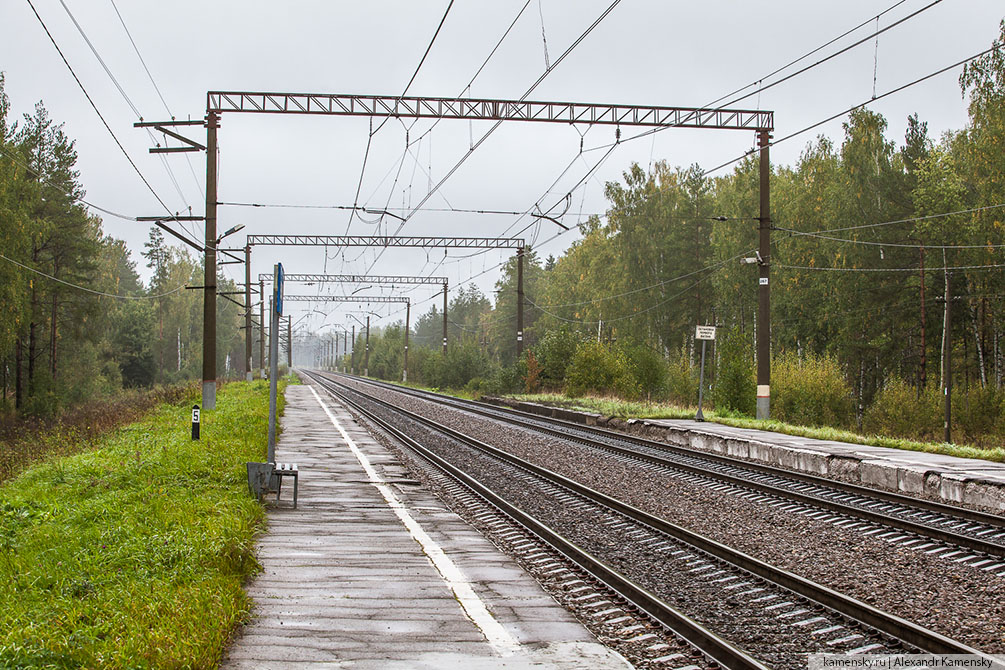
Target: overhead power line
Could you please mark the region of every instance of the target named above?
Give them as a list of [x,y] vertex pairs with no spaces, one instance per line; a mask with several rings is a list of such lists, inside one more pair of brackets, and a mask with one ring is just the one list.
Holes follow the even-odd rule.
[[35,7],[31,0],[26,0],[31,8],[37,19],[64,63],[91,106],[114,141],[133,169],[147,188],[167,213],[171,215],[171,211],[154,189],[125,149],[87,91],[71,66]]
[[118,299],[133,300],[147,300],[165,297],[179,292],[184,289],[184,284],[167,292],[155,295],[143,296],[133,296],[109,293],[89,288],[66,281],[33,268],[0,254],[0,259],[7,261],[23,269],[72,288],[96,295]]
[[[909,223],[940,218],[962,214],[973,213],[1005,207],[1005,204],[996,204],[948,212],[901,219],[876,223],[820,230],[809,233],[800,233],[798,234],[813,235],[824,233],[864,229],[884,226],[905,223]],[[798,232],[785,229],[781,229],[790,232]]]
[[[975,60],[1001,48],[1001,44],[995,43],[992,47],[981,52],[923,76],[872,98],[780,138],[769,142],[766,146],[771,147],[800,135],[813,129],[865,107],[872,103],[902,91]],[[744,159],[752,152],[748,152],[708,170],[704,171],[704,175],[710,174]]]
[[[796,270],[817,271],[856,272],[867,272],[871,273],[880,272],[918,272],[919,267],[897,268],[866,268],[844,267],[808,266],[795,266],[776,263],[772,263],[772,267],[779,268]],[[1001,268],[1005,267],[1005,264],[989,264],[983,265],[953,266],[942,268],[934,266],[930,269],[933,271],[946,270],[946,271],[969,270],[987,270]]]

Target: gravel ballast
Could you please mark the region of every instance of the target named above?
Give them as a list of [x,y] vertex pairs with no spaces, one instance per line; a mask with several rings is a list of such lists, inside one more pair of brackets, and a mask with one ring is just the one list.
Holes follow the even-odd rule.
[[365,391],[465,433],[693,531],[958,640],[989,653],[1005,653],[1005,580],[976,569],[898,546],[801,515],[788,514],[771,505],[753,502],[732,494],[717,492],[669,473],[640,468],[638,464],[571,442],[546,436],[368,384]]

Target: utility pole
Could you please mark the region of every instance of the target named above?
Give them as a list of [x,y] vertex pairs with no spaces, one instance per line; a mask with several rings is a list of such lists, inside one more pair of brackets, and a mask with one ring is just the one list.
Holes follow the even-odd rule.
[[355,326],[353,323],[352,328],[352,351],[350,351],[350,373],[355,375],[355,370],[356,368],[353,353],[354,355],[355,341],[356,338],[355,333]]
[[943,346],[943,379],[944,401],[944,442],[951,443],[951,395],[952,391],[951,360],[952,347],[951,342],[951,317],[950,276],[947,270],[945,277],[945,296]]
[[404,337],[404,354],[403,377],[403,382],[407,383],[408,354],[409,342],[410,318],[410,301],[406,303],[406,319]]
[[245,249],[245,336],[246,381],[252,381],[253,377],[253,342],[252,319],[251,312],[252,308],[251,295],[251,246],[246,244]]
[[759,232],[759,302],[756,337],[757,365],[757,381],[756,418],[766,420],[770,418],[770,288],[769,284],[770,256],[770,232],[771,228],[770,209],[770,173],[769,148],[771,136],[769,130],[760,130],[758,134],[758,142],[760,150],[759,163],[760,201]]
[[265,333],[265,311],[264,288],[264,279],[260,282],[260,330],[260,372],[261,370],[260,378],[265,380],[266,374],[266,363],[265,348],[266,344]]
[[346,372],[347,368],[345,364],[345,359],[349,352],[348,341],[348,331],[344,329],[343,334],[343,355],[341,363],[342,372]]
[[524,299],[523,277],[524,261],[524,248],[520,247],[517,252],[518,267],[517,280],[517,330],[516,357],[518,361],[523,351],[524,319],[523,311]]
[[287,351],[288,367],[289,371],[292,371],[293,348],[292,331],[292,316],[287,316],[287,333],[288,347]]
[[216,394],[216,293],[217,181],[217,130],[219,126],[219,114],[211,111],[207,115],[207,153],[205,229],[204,320],[203,345],[202,410],[215,410]]
[[442,344],[442,352],[444,356],[447,354],[448,322],[448,286],[447,281],[444,281],[443,288],[443,321]]
[[925,275],[925,249],[922,245],[919,249],[920,259],[920,339],[919,392],[927,386],[926,334]]
[[364,367],[364,377],[369,377],[369,367],[368,369],[370,347],[369,343],[370,339],[370,317],[368,314],[366,324],[365,356]]

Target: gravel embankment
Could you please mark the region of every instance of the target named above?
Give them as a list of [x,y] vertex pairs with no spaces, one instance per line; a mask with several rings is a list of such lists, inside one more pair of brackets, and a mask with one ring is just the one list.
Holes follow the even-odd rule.
[[1005,580],[969,567],[897,546],[799,515],[789,515],[772,506],[713,491],[670,475],[642,469],[616,458],[567,441],[533,433],[402,394],[367,386],[365,391],[433,419],[629,503],[648,512],[859,599],[989,653],[1005,653]]

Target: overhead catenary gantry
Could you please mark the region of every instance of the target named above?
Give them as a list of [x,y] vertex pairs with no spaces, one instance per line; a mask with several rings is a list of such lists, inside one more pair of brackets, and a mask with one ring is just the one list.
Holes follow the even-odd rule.
[[[517,305],[516,348],[518,357],[522,353],[524,334],[524,313],[523,268],[526,243],[522,238],[446,237],[428,236],[337,236],[315,235],[248,235],[247,247],[250,259],[250,248],[255,245],[274,246],[367,247],[443,248],[486,249],[515,249],[517,258]],[[447,284],[444,278],[443,285],[444,316],[443,335],[443,350],[446,354],[447,340]],[[400,282],[405,283],[432,283],[419,278],[420,282]],[[357,277],[361,275],[339,275]],[[320,275],[303,275],[308,276],[324,276]]]
[[[404,343],[403,382],[407,382],[410,318],[410,298],[397,296],[335,295],[284,295],[283,302],[341,302],[406,304],[406,316],[404,332]],[[367,343],[367,360],[369,353],[369,318],[368,316],[366,333]],[[368,370],[368,359],[366,366]]]
[[[441,285],[443,296],[443,315],[442,350],[443,354],[447,354],[448,336],[448,291],[449,279],[444,276],[369,275],[341,274],[322,274],[288,273],[284,275],[285,282],[299,282],[313,284],[335,283],[346,284],[373,284],[386,286],[409,285]],[[259,275],[260,282],[272,278],[269,274],[263,273]]]
[[[757,337],[757,417],[767,418],[769,410],[770,350],[769,281],[770,233],[768,168],[770,137],[774,124],[773,111],[712,108],[677,107],[465,98],[415,97],[310,93],[231,91],[208,91],[206,112],[207,142],[203,145],[171,132],[174,137],[187,144],[175,151],[206,151],[205,270],[203,360],[203,408],[215,408],[216,348],[216,298],[217,188],[218,132],[221,116],[228,113],[283,114],[395,118],[414,118],[540,122],[626,127],[726,129],[757,132],[760,157],[760,184],[759,305]],[[163,130],[173,125],[188,125],[192,122],[140,122]],[[518,325],[518,353],[522,348],[522,326]],[[518,303],[518,320],[522,313],[522,296]]]

